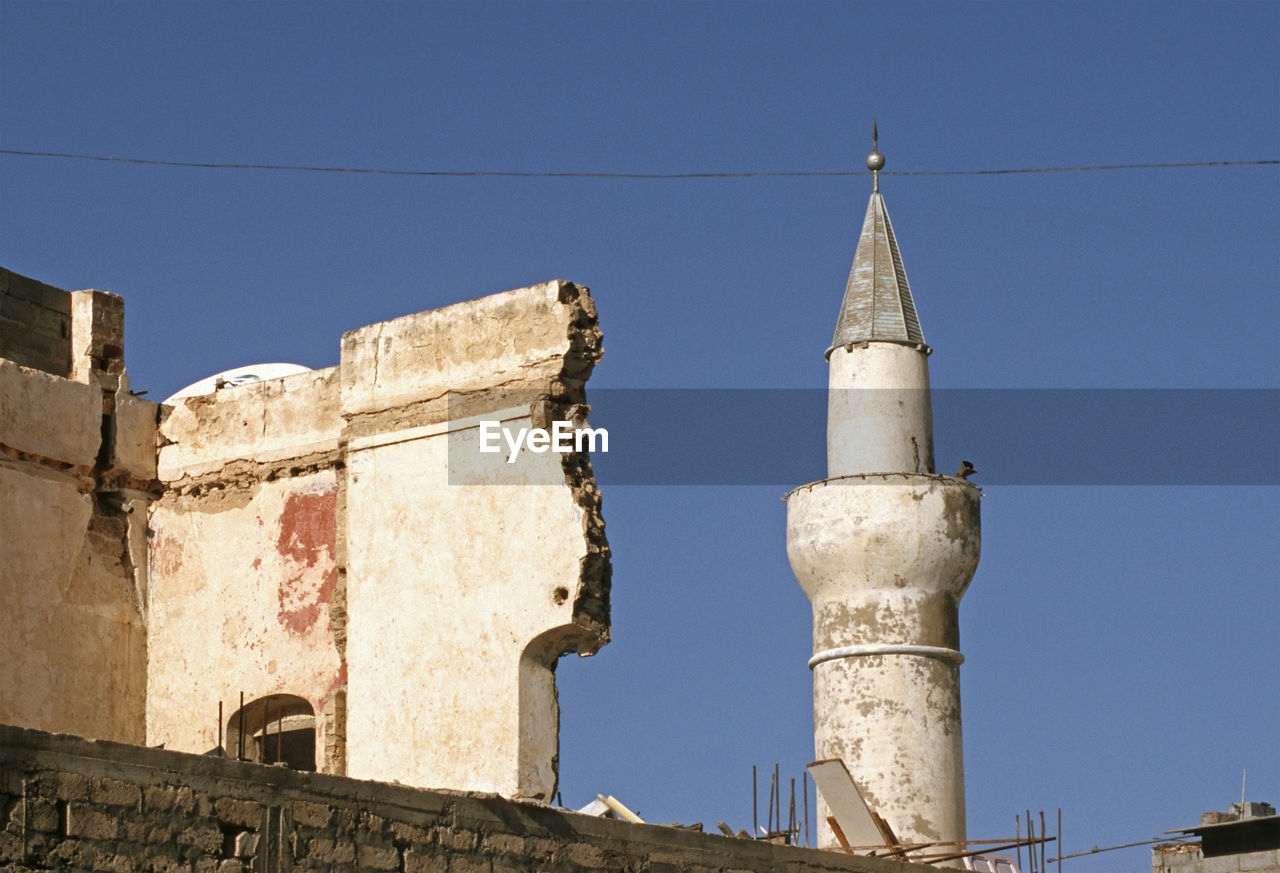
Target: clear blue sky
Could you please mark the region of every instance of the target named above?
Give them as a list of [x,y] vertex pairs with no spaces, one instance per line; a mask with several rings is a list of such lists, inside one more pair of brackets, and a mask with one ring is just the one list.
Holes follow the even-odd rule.
[[[875,116],[890,172],[1280,158],[1280,3],[516,3],[45,3],[0,1],[0,148],[173,160],[443,170],[646,172],[861,170]],[[821,388],[824,360],[870,185],[866,176],[678,181],[400,177],[154,167],[0,155],[0,264],[61,287],[109,289],[126,297],[129,372],[154,399],[229,366],[276,360],[333,366],[345,329],[555,277],[590,285],[599,305],[607,350],[591,388]],[[1245,767],[1250,798],[1280,804],[1280,599],[1277,488],[1262,486],[1018,486],[986,483],[983,560],[962,606],[963,695],[970,837],[1008,835],[1017,811],[1062,808],[1067,852],[1152,837],[1238,799]],[[1280,371],[1280,167],[1270,166],[996,176],[886,176],[882,182],[929,344],[934,384],[954,388],[1276,388]],[[593,659],[561,662],[563,795],[568,806],[611,792],[649,819],[750,824],[750,765],[798,776],[812,754],[808,605],[786,565],[782,487],[614,487],[602,482],[614,559],[614,642]],[[1150,852],[1141,848],[1066,862],[1079,872],[1145,870]],[[952,469],[969,450],[938,432],[939,467]],[[1277,452],[1274,430],[1239,453],[1260,463]],[[998,439],[976,466],[1000,466]],[[644,447],[644,431],[612,436]]]

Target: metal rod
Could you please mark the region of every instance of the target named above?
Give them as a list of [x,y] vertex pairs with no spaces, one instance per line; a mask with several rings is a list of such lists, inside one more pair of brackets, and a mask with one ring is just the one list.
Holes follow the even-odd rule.
[[781,823],[781,794],[780,767],[778,763],[775,763],[774,778],[774,785],[777,803],[777,810],[775,820],[775,832],[781,832],[782,828]]
[[1062,809],[1059,807],[1057,811],[1057,841],[1059,842],[1058,873],[1061,873],[1062,848],[1061,833]]
[[240,707],[238,711],[238,728],[237,761],[243,760],[244,744],[244,692],[240,690]]
[[1031,873],[1036,873],[1037,869],[1034,842],[1035,837],[1034,826],[1034,822],[1029,809],[1026,811],[1027,835],[1028,839],[1032,841],[1028,851],[1029,859],[1029,866]]
[[[1021,840],[1020,819],[1016,814],[1015,817],[1015,840]],[[1021,848],[1021,844],[1019,841],[1017,848],[1017,866],[1019,871],[1022,871]]]
[[225,755],[225,749],[223,749],[223,704],[221,700],[219,700],[218,707],[218,726],[217,735],[218,739],[217,746]]
[[800,842],[799,834],[796,830],[796,779],[793,775],[791,778],[791,813],[787,815],[787,840],[788,844],[794,845]]
[[808,799],[809,795],[807,783],[807,769],[802,773],[804,817],[805,839],[805,846],[809,847],[810,843],[809,830],[809,810]]
[[[1045,842],[1042,841],[1040,845],[1040,870],[1045,873],[1046,869],[1045,858]],[[1045,817],[1045,812],[1043,810],[1039,811],[1040,821],[1040,831],[1042,838],[1046,833]]]
[[283,721],[283,705],[278,713],[277,748],[277,753],[276,762],[279,763],[283,762],[282,749]]
[[1166,837],[1162,837],[1149,840],[1101,848],[1095,847],[1086,851],[1063,855],[1059,858],[1049,859],[1052,861],[1059,861],[1063,859],[1075,858],[1118,849],[1149,845],[1156,843],[1162,843],[1183,844],[1188,841],[1183,841]]
[[753,816],[753,820],[752,839],[758,838],[758,800],[757,777],[757,767],[753,764],[752,769]]

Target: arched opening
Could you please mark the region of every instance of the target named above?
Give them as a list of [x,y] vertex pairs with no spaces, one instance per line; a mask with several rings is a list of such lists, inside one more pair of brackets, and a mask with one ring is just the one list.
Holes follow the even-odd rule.
[[286,694],[264,696],[248,703],[231,715],[226,724],[226,750],[229,757],[261,764],[282,764],[296,770],[316,771],[316,726],[314,709],[304,698]]

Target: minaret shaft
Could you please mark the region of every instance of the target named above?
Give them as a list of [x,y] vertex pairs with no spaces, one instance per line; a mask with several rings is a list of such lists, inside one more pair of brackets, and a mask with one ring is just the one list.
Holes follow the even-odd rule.
[[[935,475],[927,354],[893,229],[878,189],[871,196],[832,343],[829,349],[828,479],[798,488],[787,496],[787,543],[790,565],[813,607],[815,758],[841,758],[874,812],[884,818],[902,842],[956,841],[966,839],[960,707],[958,605],[978,563],[980,549],[979,488],[963,479]],[[826,820],[830,812],[819,796],[819,847],[835,847],[836,839]],[[877,150],[868,159],[868,168],[878,172],[885,162]]]

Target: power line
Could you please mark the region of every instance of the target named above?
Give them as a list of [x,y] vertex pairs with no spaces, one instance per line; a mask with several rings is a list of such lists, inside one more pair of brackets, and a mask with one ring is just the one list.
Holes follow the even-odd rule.
[[[426,177],[507,177],[530,178],[639,179],[705,179],[863,176],[870,174],[864,170],[752,172],[650,173],[498,171],[407,170],[293,165],[175,161],[67,153],[0,149],[0,154],[9,155],[204,169],[256,170]],[[1115,170],[1280,165],[1280,159],[1260,160],[1114,164],[1065,167],[922,171],[881,171],[882,175],[909,176],[968,176],[1082,172]]]

